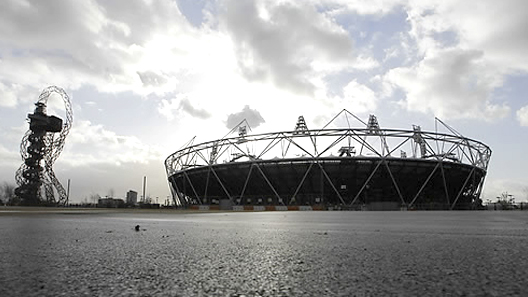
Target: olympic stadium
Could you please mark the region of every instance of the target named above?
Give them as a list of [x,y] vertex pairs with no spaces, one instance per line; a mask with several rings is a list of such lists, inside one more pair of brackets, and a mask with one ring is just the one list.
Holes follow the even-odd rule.
[[169,185],[175,204],[185,207],[213,209],[261,210],[311,209],[315,210],[336,209],[365,210],[439,210],[474,209],[481,205],[480,197],[492,150],[482,142],[465,137],[439,119],[435,119],[435,131],[422,131],[421,126],[411,125],[412,129],[381,129],[377,117],[371,114],[366,122],[348,111],[343,110],[321,129],[309,129],[303,116],[298,117],[293,130],[256,134],[251,134],[247,121],[243,121],[223,138],[197,144],[192,140],[167,158],[165,162]]

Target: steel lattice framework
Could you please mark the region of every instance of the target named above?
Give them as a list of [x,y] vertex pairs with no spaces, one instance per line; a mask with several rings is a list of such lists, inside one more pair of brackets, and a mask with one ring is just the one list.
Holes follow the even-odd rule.
[[[239,135],[197,144],[193,143],[195,138],[166,159],[165,164],[174,202],[179,205],[212,204],[227,200],[233,205],[329,205],[347,208],[357,208],[380,203],[387,203],[410,209],[468,209],[474,207],[480,196],[492,150],[481,142],[465,137],[438,119],[435,120],[436,132],[422,131],[419,126],[413,126],[413,130],[381,129],[374,114],[366,122],[344,109],[321,129],[309,130],[302,116],[298,120],[295,130],[249,135],[243,121],[229,133],[239,130]],[[338,122],[338,118],[349,127],[343,128],[329,128],[330,124]],[[351,128],[351,120],[360,123],[364,128]],[[440,133],[439,128],[447,131]]]
[[[18,187],[15,192],[21,199],[23,204],[32,204],[65,205],[68,199],[66,191],[56,176],[53,170],[53,164],[61,153],[65,143],[65,139],[69,132],[73,121],[73,113],[70,98],[62,88],[55,86],[50,86],[42,91],[36,104],[36,108],[34,113],[28,115],[29,118],[30,128],[25,134],[22,139],[20,150],[21,156],[24,162],[17,171],[15,177]],[[48,100],[53,93],[57,94],[63,99],[66,118],[64,121],[54,116],[47,116],[46,109]]]

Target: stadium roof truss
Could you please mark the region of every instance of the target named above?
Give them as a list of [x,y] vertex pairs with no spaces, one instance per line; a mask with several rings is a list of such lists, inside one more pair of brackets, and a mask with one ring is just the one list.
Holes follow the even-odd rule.
[[[492,150],[481,142],[465,137],[439,119],[435,119],[436,132],[422,131],[419,126],[413,126],[413,130],[389,129],[380,128],[375,116],[371,115],[368,122],[363,121],[347,110],[343,110],[321,129],[311,130],[307,128],[304,118],[300,116],[294,130],[250,135],[247,134],[246,126],[247,122],[243,121],[222,139],[194,144],[195,137],[182,148],[171,155],[164,161],[175,204],[203,204],[202,198],[207,199],[208,187],[212,180],[220,185],[224,194],[233,204],[242,204],[251,175],[259,174],[273,193],[276,203],[284,205],[294,204],[298,193],[312,170],[318,169],[338,199],[339,204],[351,206],[358,203],[361,196],[369,187],[371,180],[379,170],[385,169],[402,206],[412,208],[434,175],[441,174],[447,203],[452,210],[461,196],[480,197]],[[371,170],[357,192],[347,197],[342,196],[338,185],[330,177],[324,165],[329,162],[337,162],[346,158],[372,163]],[[281,196],[276,186],[262,168],[269,164],[282,164],[307,163],[306,167],[290,198]],[[395,177],[399,174],[389,165],[399,160],[404,161],[415,160],[428,162],[433,168],[413,193],[402,191],[403,184]],[[225,180],[219,177],[218,171],[222,165],[236,165],[249,166],[241,191],[236,193],[231,192]],[[456,164],[468,168],[463,185],[456,195],[449,195],[445,172],[446,168],[450,164]],[[207,169],[207,179],[204,189],[197,189],[188,173],[197,168]],[[192,191],[190,195],[178,188],[178,184],[170,181],[176,176],[183,176]],[[344,128],[334,128],[338,118],[344,120],[348,127]],[[478,179],[474,186],[466,187],[476,176],[477,170],[483,177]],[[359,122],[365,128],[351,128],[351,121]],[[228,137],[238,130],[238,136]],[[438,132],[439,127],[447,132]]]

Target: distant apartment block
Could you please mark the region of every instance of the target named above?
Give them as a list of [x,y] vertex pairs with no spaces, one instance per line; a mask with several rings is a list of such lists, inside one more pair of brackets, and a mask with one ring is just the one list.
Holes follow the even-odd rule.
[[139,194],[135,191],[131,190],[127,192],[126,197],[126,203],[130,205],[134,205],[137,204],[137,194]]

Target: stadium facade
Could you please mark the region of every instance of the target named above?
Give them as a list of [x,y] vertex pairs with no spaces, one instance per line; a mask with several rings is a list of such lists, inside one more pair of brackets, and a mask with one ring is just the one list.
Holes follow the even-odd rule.
[[[308,128],[303,117],[299,116],[294,130],[250,135],[246,120],[242,121],[224,138],[197,144],[192,140],[181,149],[170,155],[165,162],[169,184],[175,204],[185,206],[205,205],[219,207],[243,209],[282,209],[304,207],[316,209],[474,209],[480,205],[480,197],[492,150],[481,142],[463,136],[440,120],[435,118],[435,132],[422,131],[419,126],[412,126],[412,130],[392,129],[381,129],[374,114],[366,122],[344,109],[321,129],[312,130]],[[352,122],[359,123],[360,128],[350,127]],[[346,128],[335,128],[340,124],[346,124]]]

